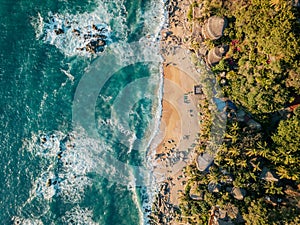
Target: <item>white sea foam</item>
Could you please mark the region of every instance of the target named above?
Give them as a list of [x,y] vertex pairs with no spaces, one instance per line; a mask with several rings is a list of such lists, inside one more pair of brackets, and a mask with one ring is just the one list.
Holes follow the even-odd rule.
[[152,0],[154,1],[149,1],[149,9],[147,9],[143,15],[143,16],[145,20],[145,28],[146,34],[151,36],[153,41],[158,41],[157,37],[158,38],[159,38],[160,32],[165,23],[166,19],[166,17],[164,9],[164,4],[165,0]]
[[74,81],[74,77],[70,72],[70,68],[67,70],[61,69],[61,73],[62,72],[73,82]]
[[21,217],[14,216],[12,219],[13,225],[43,225],[43,222],[41,220],[35,219],[27,219],[27,218],[25,219]]
[[66,212],[65,216],[62,218],[62,222],[65,224],[84,225],[98,225],[98,223],[94,222],[92,219],[93,214],[92,211],[86,208],[82,208],[78,206],[73,207],[70,211]]
[[[98,0],[99,6],[91,13],[78,14],[72,15],[68,13],[49,14],[49,18],[55,14],[55,21],[52,23],[47,22],[47,18],[42,18],[40,14],[33,23],[37,34],[37,38],[42,38],[45,42],[53,44],[65,54],[70,56],[77,55],[89,55],[77,50],[86,44],[83,40],[75,39],[72,30],[79,28],[88,30],[93,24],[101,24],[109,31],[106,33],[109,39],[113,35],[119,43],[116,45],[112,44],[111,50],[121,57],[124,62],[128,60],[129,64],[135,54],[136,49],[132,49],[130,44],[126,43],[129,31],[129,28],[125,25],[127,13],[123,1],[106,1]],[[93,149],[85,155],[84,151],[78,155],[78,152],[66,151],[62,153],[62,160],[65,164],[71,162],[77,166],[63,166],[64,173],[69,174],[69,179],[64,175],[59,178],[63,180],[59,183],[61,190],[66,190],[73,185],[77,183],[80,188],[89,185],[90,180],[84,180],[82,185],[77,181],[70,184],[73,175],[71,171],[77,173],[83,170],[85,175],[81,174],[77,177],[84,177],[90,171],[94,171],[101,168],[101,173],[113,180],[128,184],[130,181],[134,187],[136,184],[132,171],[128,168],[120,172],[121,167],[129,165],[118,164],[114,162],[110,164],[111,160],[108,152],[112,152],[111,148],[98,141],[83,138],[77,142],[83,145],[89,145],[86,143],[93,143]],[[144,56],[151,56],[151,44],[155,49],[159,50],[159,32],[166,22],[166,14],[164,10],[164,0],[150,1],[152,3],[142,16],[143,17],[145,26],[143,32],[146,36],[141,38],[140,42],[148,43],[149,48],[138,49],[142,51]],[[146,145],[149,146],[159,127],[159,123],[162,109],[161,108],[162,90],[163,80],[161,74],[160,75],[157,93],[159,93],[158,100],[159,104],[156,109],[155,116],[154,132],[152,134]],[[144,220],[142,223],[147,224],[147,214],[145,209],[150,209],[156,187],[151,176],[144,184],[150,184],[148,191],[149,201],[143,202],[144,213]],[[59,150],[55,144],[47,142],[38,154],[47,157],[57,157]],[[54,30],[54,24],[58,27],[63,27],[67,21],[76,21],[76,23],[71,22],[71,28],[65,34],[58,37]],[[131,142],[131,147],[129,151],[131,151],[135,140],[132,135]],[[71,79],[69,71],[65,69],[64,73]],[[150,159],[147,166],[151,169],[153,165]],[[112,21],[114,22],[114,27],[109,27]],[[79,160],[85,161],[82,165]],[[80,199],[78,195],[73,198]],[[65,193],[61,191],[62,197]],[[135,186],[133,191],[136,193]]]
[[[40,196],[47,200],[51,200],[53,196],[54,196],[58,193],[59,187],[59,178],[56,178],[53,172],[51,171],[49,172],[45,172],[35,181],[33,193],[37,194],[36,195],[36,196]],[[52,182],[54,183],[55,181],[55,184],[51,184]]]
[[51,133],[41,133],[34,135],[31,141],[29,140],[25,141],[24,148],[26,148],[33,153],[37,157],[41,157],[44,169],[39,177],[34,181],[33,187],[31,200],[34,196],[43,198],[46,200],[50,200],[55,196],[59,196],[66,202],[79,202],[84,194],[84,191],[86,187],[92,184],[92,180],[87,175],[92,172],[96,173],[108,178],[110,181],[125,184],[133,180],[131,172],[128,166],[111,156],[111,151],[109,147],[92,138],[87,137],[84,132],[82,133],[73,132],[67,135],[60,132],[53,132]]
[[50,200],[55,196],[60,195],[65,202],[76,202],[80,201],[84,193],[85,187],[91,184],[91,180],[87,177],[87,173],[91,172],[95,167],[92,160],[93,157],[89,154],[90,150],[93,146],[89,142],[81,141],[81,138],[74,133],[66,135],[60,132],[55,132],[46,134],[42,133],[33,136],[32,141],[27,141],[27,143],[34,142],[36,143],[24,145],[35,155],[42,158],[42,162],[45,164],[46,168],[33,184],[33,188],[31,196],[41,197],[46,200]]
[[[117,42],[121,43],[121,45],[125,45],[121,54],[130,54],[126,45],[128,34],[132,33],[126,24],[126,21],[128,14],[123,0],[117,1],[112,1],[98,0],[97,2],[98,6],[92,11],[94,12],[71,14],[69,12],[53,13],[49,12],[47,17],[43,18],[40,13],[35,17],[31,21],[36,33],[36,37],[43,40],[47,43],[54,45],[68,56],[80,55],[85,56],[92,56],[91,51],[87,50],[86,46],[97,39],[92,35],[102,35],[107,37],[103,39],[108,44],[112,42],[111,36],[113,35]],[[140,39],[150,39],[152,41],[158,41],[159,33],[165,22],[164,4],[163,0],[156,0],[148,4],[148,8],[142,13],[140,13],[140,18],[144,20],[142,34],[145,36]],[[96,25],[101,31],[93,29],[93,25]],[[109,26],[113,23],[113,27]]]
[[32,17],[31,20],[31,24],[34,28],[35,30],[37,40],[38,39],[40,39],[43,34],[44,20],[40,13],[37,13],[39,14],[35,17]]
[[43,109],[46,103],[47,97],[48,99],[48,94],[45,92],[44,91],[43,97],[41,101],[39,110],[38,117],[41,118],[43,113],[42,114],[43,110]]
[[[165,0],[156,0],[151,2],[150,10],[149,8],[144,15],[146,30],[147,35],[139,41],[145,45],[149,45],[149,48],[143,48],[143,54],[147,59],[149,55],[150,62],[153,49],[159,50],[160,32],[166,24],[168,15],[164,8]],[[146,186],[141,190],[145,192],[141,195],[144,200],[142,203],[143,213],[143,220],[140,222],[145,225],[149,224],[149,218],[148,216],[152,208],[153,204],[154,198],[158,190],[158,187],[153,176],[153,165],[155,153],[154,151],[149,153],[147,150],[147,161],[146,161],[149,174],[146,175],[144,182]],[[157,83],[156,82],[157,90],[154,91],[157,93],[157,99],[158,105],[154,109],[154,123],[152,126],[152,132],[150,137],[148,137],[148,141],[146,149],[150,149],[149,148],[154,138],[157,134],[159,132],[159,128],[162,111],[163,87],[163,68],[161,63],[159,71],[157,74],[157,67],[153,65],[150,65],[150,71],[154,74],[159,75],[159,79],[156,79]],[[150,53],[147,52],[150,51]]]
[[[115,1],[98,0],[97,2],[98,6],[91,12],[72,14],[66,11],[65,12],[55,13],[49,12],[47,17],[43,18],[40,13],[35,17],[31,19],[31,23],[35,30],[37,38],[44,40],[44,42],[54,45],[67,56],[81,55],[89,57],[93,55],[91,49],[86,46],[94,47],[90,45],[90,44],[100,39],[105,41],[106,45],[112,42],[111,38],[112,32],[115,39],[126,42],[129,31],[126,22],[127,13],[123,0]],[[98,46],[95,49],[96,55],[102,52],[104,48]],[[111,30],[110,24],[113,24],[113,30]]]
[[149,224],[149,217],[148,217],[152,209],[157,192],[159,187],[155,180],[153,173],[153,165],[155,157],[156,152],[154,151],[150,151],[149,153],[150,147],[155,137],[158,133],[160,130],[159,126],[160,126],[161,117],[162,113],[162,109],[163,89],[163,67],[161,64],[160,69],[160,75],[158,89],[157,91],[158,95],[158,100],[157,98],[158,105],[156,111],[157,112],[154,112],[155,117],[154,121],[155,121],[153,128],[153,131],[151,136],[149,139],[147,151],[147,168],[149,168],[149,173],[150,173],[148,182],[147,191],[147,197],[148,195],[147,201],[144,201],[143,204],[144,218],[143,222],[145,225]]
[[[68,56],[78,55],[89,55],[95,53],[101,52],[105,49],[103,46],[109,42],[110,30],[109,26],[107,24],[103,23],[101,19],[96,15],[89,14],[87,13],[75,15],[67,14],[55,14],[49,13],[47,22],[44,22],[44,35],[43,40],[47,43],[54,45]],[[95,47],[93,51],[93,46]],[[103,43],[100,45],[99,43]]]

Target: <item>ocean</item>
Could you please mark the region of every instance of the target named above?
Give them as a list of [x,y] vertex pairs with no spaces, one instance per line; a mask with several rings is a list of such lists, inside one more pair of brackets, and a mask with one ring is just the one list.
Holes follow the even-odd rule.
[[0,201],[0,225],[13,224],[78,224],[123,225],[147,224],[147,214],[151,208],[152,193],[155,188],[151,174],[151,164],[148,147],[157,130],[161,111],[162,80],[161,65],[162,60],[159,54],[159,32],[165,23],[164,6],[163,0],[42,0],[0,0],[0,104],[1,147],[0,164],[2,175]]

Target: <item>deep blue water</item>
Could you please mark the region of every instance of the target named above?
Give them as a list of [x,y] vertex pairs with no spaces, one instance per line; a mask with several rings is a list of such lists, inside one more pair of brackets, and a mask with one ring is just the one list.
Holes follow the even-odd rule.
[[[110,44],[129,45],[149,35],[155,40],[161,22],[158,15],[161,4],[159,0],[129,0],[123,1],[93,0],[46,0],[42,1],[32,0],[0,0],[0,138],[0,166],[2,173],[2,179],[0,183],[0,224],[10,224],[13,217],[18,218],[25,224],[99,224],[104,225],[127,224],[132,225],[141,223],[143,215],[141,206],[147,196],[142,196],[144,171],[140,171],[140,167],[145,164],[147,145],[154,131],[159,103],[158,95],[161,76],[158,63],[130,63],[111,74],[107,80],[93,79],[99,89],[93,107],[93,111],[89,111],[97,134],[89,135],[89,123],[83,115],[80,119],[82,124],[74,122],[74,101],[79,85],[91,69],[97,68],[101,74],[101,55],[92,57],[72,51],[74,42],[63,41],[52,44],[45,40],[46,33],[44,26],[49,18],[49,12],[63,19],[78,20],[80,25],[90,19],[107,25],[110,30]],[[126,48],[117,50],[125,55],[130,51]],[[84,102],[79,106],[84,109],[89,102]],[[102,55],[109,51],[109,45]],[[116,66],[111,62],[110,67]],[[87,93],[89,88],[85,86]]]

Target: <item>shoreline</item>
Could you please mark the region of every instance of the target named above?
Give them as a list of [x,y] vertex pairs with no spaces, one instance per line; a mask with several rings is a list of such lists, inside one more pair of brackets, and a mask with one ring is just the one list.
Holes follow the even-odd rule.
[[[178,198],[178,194],[183,191],[186,180],[183,172],[183,168],[192,162],[195,157],[193,152],[196,145],[197,134],[200,127],[198,123],[198,111],[197,109],[199,97],[194,94],[194,87],[200,83],[195,76],[190,75],[186,69],[190,65],[184,65],[182,69],[180,58],[191,60],[186,52],[187,46],[184,42],[184,38],[189,32],[185,23],[186,13],[191,3],[187,0],[182,1],[168,1],[167,9],[173,9],[173,12],[167,11],[168,16],[164,27],[161,32],[161,51],[164,61],[162,65],[163,80],[161,108],[161,114],[159,126],[150,148],[150,155],[152,159],[153,173],[155,184],[156,193],[152,196],[157,199],[152,199],[152,206],[160,209],[167,221],[172,221],[172,224],[177,224],[175,220],[175,212],[179,205]],[[177,56],[176,51],[177,47],[181,50]],[[163,197],[161,192],[165,192]],[[179,163],[175,161],[179,159]],[[161,210],[162,205],[164,209]]]
[[[167,9],[169,14],[169,26],[162,31],[161,49],[164,60],[163,69],[164,80],[161,122],[159,134],[155,143],[155,162],[154,175],[158,188],[150,217],[150,224],[218,224],[223,222],[227,224],[253,222],[253,213],[265,217],[264,213],[260,214],[261,209],[251,211],[254,202],[271,214],[275,208],[267,209],[270,207],[281,206],[280,213],[299,207],[300,200],[294,202],[295,192],[299,196],[300,185],[291,181],[299,181],[299,177],[288,167],[278,167],[278,161],[267,157],[266,152],[274,156],[273,151],[281,151],[281,142],[290,144],[289,138],[299,135],[294,133],[294,125],[299,123],[300,113],[296,110],[300,102],[294,101],[288,105],[296,104],[292,110],[282,103],[287,100],[281,99],[274,99],[278,104],[278,111],[265,115],[266,108],[255,108],[255,106],[273,105],[264,101],[241,101],[248,96],[247,89],[252,93],[256,90],[252,83],[247,83],[247,88],[240,84],[236,76],[242,75],[238,69],[245,67],[243,59],[249,55],[242,45],[255,48],[257,44],[246,43],[247,37],[234,36],[241,30],[239,25],[227,19],[232,17],[243,20],[243,15],[235,13],[241,9],[230,2],[221,2],[218,6],[205,2],[191,2],[187,0],[177,1],[168,1]],[[199,130],[195,131],[199,136],[188,158],[184,155],[187,146],[179,146],[186,136],[183,128],[191,125],[183,115],[181,110],[193,112],[185,103],[190,103],[192,95],[196,95],[199,89],[202,95],[198,100],[196,114],[201,118],[195,122]],[[262,148],[259,143],[263,143],[266,133],[262,128],[267,124],[273,126],[273,137],[281,139],[273,139],[273,145],[278,147],[272,151],[265,147],[263,149],[264,153],[258,153],[253,150]],[[189,82],[190,70],[178,69],[184,67],[184,58],[188,58],[201,77],[201,82]],[[258,50],[255,55],[263,55],[268,58],[266,62],[260,58],[251,60],[264,66],[277,62],[287,63],[288,60],[278,59]],[[267,6],[258,4],[250,8],[252,15],[256,15],[257,8],[263,12],[274,12],[273,5]],[[255,182],[265,188],[260,195],[256,195],[258,186],[253,189],[247,185]],[[299,222],[300,217],[288,215],[281,220]],[[283,141],[281,131],[290,129],[291,135],[284,136]],[[187,54],[176,55],[181,45]],[[271,181],[278,187],[278,191],[273,192],[273,185],[265,184]],[[263,23],[277,30],[276,26],[267,20]],[[276,72],[276,67],[272,65],[268,67],[270,73]],[[249,36],[253,37],[255,30],[248,28]],[[248,76],[262,76],[267,74],[263,73],[252,74]],[[296,36],[292,30],[286,29],[292,37]],[[242,129],[248,136],[238,136]],[[239,180],[241,174],[245,174],[246,180]],[[224,32],[225,27],[234,32],[228,33]],[[271,146],[272,143],[264,142],[264,146]],[[188,52],[194,52],[193,57],[188,56]],[[178,152],[182,163],[177,163],[178,157]],[[262,41],[260,46],[269,46]],[[276,221],[276,218],[267,218],[267,220]],[[298,46],[293,41],[290,46]],[[270,92],[262,92],[268,97]],[[296,159],[296,154],[288,154]],[[262,13],[260,19],[267,15]],[[280,15],[285,16],[283,9]],[[233,26],[228,28],[229,21]],[[294,65],[290,68],[297,71]],[[300,7],[298,3],[292,7]],[[277,13],[280,8],[274,8]],[[188,89],[182,84],[188,84]],[[279,120],[279,126],[274,127]],[[287,198],[282,200],[282,194]],[[174,101],[168,102],[169,97]],[[277,50],[282,48],[273,46]],[[294,84],[293,88],[300,88]],[[295,147],[293,143],[289,148]],[[218,89],[222,90],[219,95]],[[241,97],[240,101],[235,98]],[[175,86],[183,92],[178,91]],[[186,77],[184,71],[188,73]],[[236,152],[231,151],[236,148]],[[176,159],[174,163],[174,154]]]

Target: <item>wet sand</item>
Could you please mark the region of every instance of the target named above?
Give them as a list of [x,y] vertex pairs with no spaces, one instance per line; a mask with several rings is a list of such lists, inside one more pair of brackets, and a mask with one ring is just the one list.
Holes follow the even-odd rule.
[[[183,39],[187,36],[191,36],[189,25],[185,20],[190,3],[188,0],[176,2],[178,8],[169,19],[169,27],[162,31],[162,36],[161,49],[164,60],[163,73],[164,77],[162,110],[162,114],[159,132],[154,139],[151,148],[155,150],[154,175],[157,183],[163,187],[158,196],[160,204],[156,206],[157,210],[163,214],[165,218],[171,219],[173,225],[177,224],[174,220],[173,209],[179,206],[178,200],[180,193],[184,191],[186,179],[183,173],[183,168],[191,163],[195,158],[194,148],[196,144],[199,130],[198,103],[200,96],[194,94],[194,86],[199,84],[199,80],[195,74],[190,73],[189,66],[194,68],[187,53],[187,49],[188,43],[184,43]],[[177,48],[183,50],[176,53]]]

